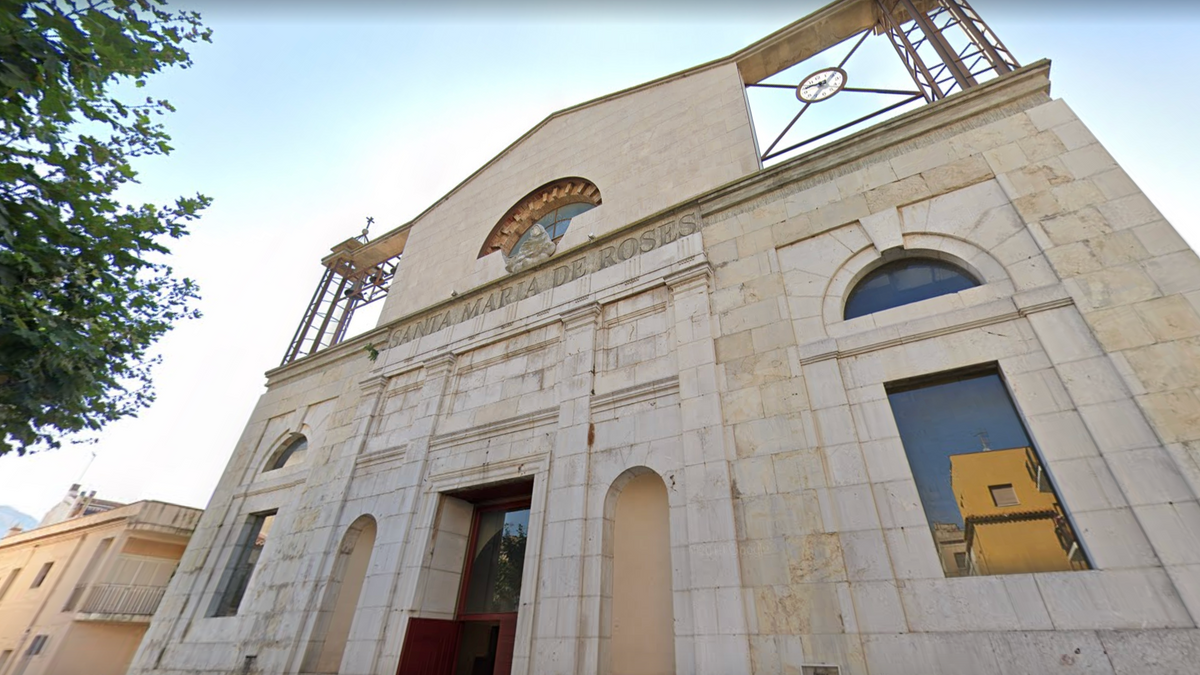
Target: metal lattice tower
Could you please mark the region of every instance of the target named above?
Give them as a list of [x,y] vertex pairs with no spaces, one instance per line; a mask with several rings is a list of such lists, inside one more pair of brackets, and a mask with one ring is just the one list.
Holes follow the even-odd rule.
[[321,261],[325,270],[282,360],[282,365],[337,344],[344,339],[355,311],[386,296],[398,265],[407,237],[407,231],[390,233],[384,237],[370,242],[365,229],[362,235],[344,241],[333,247],[332,252]]

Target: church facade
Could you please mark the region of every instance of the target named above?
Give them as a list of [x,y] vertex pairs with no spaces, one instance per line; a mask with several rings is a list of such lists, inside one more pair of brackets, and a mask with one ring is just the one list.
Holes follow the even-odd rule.
[[[842,0],[731,56],[553,114],[412,221],[371,241],[345,241],[326,262],[332,279],[390,288],[378,326],[357,337],[304,344],[304,331],[330,322],[314,311],[257,405],[138,652],[131,673],[608,674],[1185,673],[1200,657],[1200,261],[1064,102],[1050,98],[1049,62],[1017,66],[967,3]],[[746,92],[779,73],[858,35],[895,44],[921,104],[775,163],[755,133]],[[802,112],[854,94],[855,73],[844,60],[791,83]],[[957,92],[914,55],[953,26],[962,26],[994,72],[976,78],[965,56],[938,52]],[[394,263],[353,277],[370,251]]]

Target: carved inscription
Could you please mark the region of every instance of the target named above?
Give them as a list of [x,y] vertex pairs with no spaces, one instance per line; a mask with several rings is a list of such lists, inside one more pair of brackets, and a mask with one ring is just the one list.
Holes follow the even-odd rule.
[[559,286],[675,241],[700,230],[700,218],[694,211],[659,222],[599,248],[595,248],[484,295],[467,298],[441,311],[402,325],[391,334],[388,346],[396,346],[414,340]]

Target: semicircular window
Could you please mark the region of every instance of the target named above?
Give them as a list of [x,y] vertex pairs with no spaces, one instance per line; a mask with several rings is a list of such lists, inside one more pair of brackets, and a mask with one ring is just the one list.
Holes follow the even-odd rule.
[[[595,205],[585,202],[577,202],[560,207],[548,213],[536,221],[546,232],[552,240],[556,241],[565,234],[573,217],[592,209]],[[532,227],[521,236],[513,247],[513,252],[518,251],[531,234]]]
[[909,258],[888,263],[869,273],[852,290],[845,305],[844,318],[850,319],[896,307],[954,293],[980,285],[979,281],[958,266],[942,260],[926,258]]
[[478,254],[479,259],[499,250],[505,256],[513,256],[535,235],[533,226],[537,224],[545,231],[551,241],[557,241],[565,234],[573,218],[600,205],[602,201],[600,191],[593,182],[580,177],[568,177],[552,181],[530,192],[513,206],[496,224],[485,240]]
[[266,471],[271,471],[295,465],[303,461],[305,455],[307,450],[307,439],[303,436],[298,436],[293,440],[281,451],[276,456],[269,464]]

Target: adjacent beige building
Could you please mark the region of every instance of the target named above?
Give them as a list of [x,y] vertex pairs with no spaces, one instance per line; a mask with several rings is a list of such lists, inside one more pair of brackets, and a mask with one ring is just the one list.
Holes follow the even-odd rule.
[[80,493],[75,485],[63,504],[52,509],[39,527],[0,538],[0,675],[123,675],[127,670],[199,518],[201,510],[147,500],[127,505],[94,499],[94,493]]
[[[1200,652],[1200,261],[1063,101],[1051,98],[1049,62],[1019,64],[962,0],[841,0],[728,57],[553,114],[410,222],[378,237],[338,243],[298,332],[248,422],[129,672],[139,675],[270,674],[864,674],[1195,673]],[[999,575],[972,563],[968,529],[1019,520],[1026,511],[1042,518],[1038,536],[1053,556],[1022,552],[1026,537],[991,538],[989,555],[1022,560]],[[804,111],[867,95],[908,98],[856,126],[802,132]],[[873,39],[896,51],[899,84],[867,86],[850,48]],[[749,107],[762,90],[780,92],[800,111],[782,134],[755,127]],[[377,328],[344,340],[346,311],[387,293]],[[972,462],[969,484],[951,485],[952,456],[1007,459]]]

